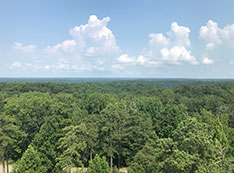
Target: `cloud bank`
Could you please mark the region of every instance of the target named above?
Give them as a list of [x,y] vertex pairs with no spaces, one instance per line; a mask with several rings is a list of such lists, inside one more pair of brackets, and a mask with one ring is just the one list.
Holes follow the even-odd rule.
[[189,37],[190,30],[189,28],[184,26],[180,26],[175,22],[174,21],[171,25],[171,30],[167,32],[166,36],[161,33],[153,33],[149,35],[148,47],[145,52],[140,55],[137,57],[131,57],[130,58],[128,54],[123,54],[119,57],[116,60],[116,64],[112,67],[115,69],[119,69],[121,70],[126,67],[133,66],[144,66],[147,68],[152,67],[150,68],[155,68],[164,65],[178,65],[185,62],[195,65],[199,63],[198,62],[196,58],[191,54],[191,50],[189,49],[191,45]]
[[[217,57],[213,57],[212,52],[220,46],[233,47],[234,43],[234,24],[224,26],[222,29],[216,22],[209,20],[206,25],[200,27],[199,36],[201,42],[205,43],[204,51],[196,52],[196,57],[192,51],[192,46],[190,38],[190,28],[180,25],[176,22],[171,23],[169,31],[164,33],[152,33],[148,35],[148,44],[142,49],[140,54],[136,55],[131,55],[127,52],[123,52],[117,42],[114,34],[107,24],[112,20],[108,17],[100,19],[95,15],[89,16],[88,23],[73,27],[69,30],[70,38],[61,42],[52,45],[48,45],[45,49],[40,49],[35,45],[32,44],[26,45],[20,42],[14,42],[12,49],[16,56],[6,67],[12,70],[21,70],[25,72],[35,72],[43,71],[47,74],[51,73],[56,74],[60,74],[65,73],[74,76],[79,76],[83,74],[93,76],[101,74],[112,75],[117,75],[122,74],[132,76],[133,74],[140,75],[143,73],[146,75],[153,75],[163,69],[172,69],[176,70],[180,68],[191,67],[199,68],[199,64],[209,65],[216,64]],[[229,63],[234,61],[231,59]]]

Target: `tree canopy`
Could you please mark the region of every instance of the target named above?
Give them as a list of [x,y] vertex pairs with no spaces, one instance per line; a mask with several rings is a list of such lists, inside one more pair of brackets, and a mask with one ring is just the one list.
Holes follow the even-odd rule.
[[9,160],[14,163],[14,172],[46,172],[57,173],[72,170],[78,167],[85,167],[92,172],[110,172],[110,169],[126,167],[130,173],[151,173],[155,172],[168,173],[173,172],[177,173],[204,172],[234,172],[234,81],[176,80],[126,80],[126,81],[66,83],[44,82],[0,82],[0,156],[4,166]]

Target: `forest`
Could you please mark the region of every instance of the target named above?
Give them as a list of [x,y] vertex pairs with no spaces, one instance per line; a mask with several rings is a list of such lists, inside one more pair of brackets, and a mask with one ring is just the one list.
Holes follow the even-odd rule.
[[71,172],[73,168],[80,168],[76,172],[98,172],[102,173],[117,172],[121,168],[126,168],[129,173],[234,173],[234,80],[167,80],[135,80],[113,81],[59,82],[19,82],[8,81],[0,83],[0,155],[4,173],[8,171],[8,163],[13,164],[13,173],[54,173]]

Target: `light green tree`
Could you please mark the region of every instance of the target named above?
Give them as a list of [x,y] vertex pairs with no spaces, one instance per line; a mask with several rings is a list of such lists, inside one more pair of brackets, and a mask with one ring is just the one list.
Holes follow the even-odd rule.
[[107,161],[106,160],[106,159],[103,155],[102,159],[99,155],[96,155],[94,159],[89,161],[88,173],[110,173],[110,168]]
[[63,136],[60,140],[61,143],[59,147],[60,148],[62,149],[62,153],[58,159],[56,160],[58,161],[57,166],[62,168],[63,169],[68,170],[72,168],[72,167],[76,167],[83,166],[83,162],[87,161],[84,157],[82,161],[81,156],[88,150],[89,153],[92,153],[96,138],[97,138],[97,129],[94,127],[87,128],[86,124],[84,123],[79,124],[81,125],[75,125],[77,126],[72,125],[64,128],[63,131],[66,132],[64,138]]
[[38,153],[30,144],[28,148],[25,152],[22,157],[16,164],[13,169],[13,173],[46,173],[47,171],[46,167],[43,165]]

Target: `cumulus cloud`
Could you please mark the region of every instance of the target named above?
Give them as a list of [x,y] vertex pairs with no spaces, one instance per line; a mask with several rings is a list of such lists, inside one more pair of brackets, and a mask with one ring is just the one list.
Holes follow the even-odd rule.
[[161,51],[162,59],[165,63],[172,64],[180,64],[181,61],[185,61],[190,63],[193,64],[198,64],[198,63],[195,57],[191,55],[191,52],[187,50],[184,46],[175,46],[170,49],[166,48],[163,48]]
[[165,64],[180,64],[183,62],[187,62],[191,64],[199,64],[194,56],[192,56],[191,52],[189,49],[191,45],[189,37],[190,29],[187,27],[178,25],[175,21],[171,25],[171,30],[167,32],[167,36],[166,36],[161,33],[157,34],[154,33],[149,35],[150,40],[149,41],[149,47],[147,53],[148,60],[147,59],[148,64],[156,64],[160,65]]
[[145,64],[147,60],[146,59],[143,55],[142,55],[138,56],[138,57],[136,61],[142,65],[144,65]]
[[63,52],[65,53],[74,51],[76,44],[77,43],[73,40],[66,40],[61,43],[58,43],[57,45],[50,47],[52,46],[48,46],[46,49],[46,52],[51,53],[56,53]]
[[183,46],[188,47],[190,46],[190,42],[189,37],[190,29],[188,27],[180,26],[175,22],[174,21],[171,25],[171,31],[168,32],[169,39],[171,40],[173,46]]
[[198,64],[198,62],[189,49],[191,45],[189,38],[190,29],[188,27],[180,26],[175,22],[174,21],[171,25],[171,29],[168,33],[167,31],[167,36],[166,36],[161,33],[155,33],[149,34],[149,38],[148,47],[143,53],[143,55],[139,55],[138,57],[131,57],[130,58],[128,54],[123,54],[119,57],[116,59],[116,63],[112,68],[118,69],[122,69],[127,66],[133,65],[142,66],[147,68],[150,67],[154,67],[152,68],[158,67],[164,64],[169,64],[178,65],[182,63],[182,62],[186,62],[192,64]]
[[125,54],[121,55],[121,56],[117,58],[117,62],[122,63],[131,63],[135,61],[135,57],[129,57],[128,54]]
[[214,60],[212,59],[210,59],[206,57],[204,58],[203,59],[202,63],[207,65],[215,63],[214,62]]
[[164,47],[169,45],[170,44],[170,40],[163,35],[162,33],[156,34],[153,33],[149,35],[150,40],[149,41],[149,45],[151,48],[156,47]]
[[117,58],[117,62],[123,64],[129,64],[127,65],[133,64],[131,65],[139,64],[143,65],[148,62],[147,61],[147,59],[142,55],[137,56],[139,57],[131,57],[127,54],[123,54],[121,55]]
[[231,42],[231,44],[233,44],[234,36],[234,24],[225,26],[224,28],[220,28],[217,23],[211,20],[209,20],[206,25],[207,26],[203,26],[200,28],[199,37],[206,42],[206,49],[209,50],[213,50],[215,46],[217,46],[221,44],[227,44]]
[[[102,19],[98,19],[98,17],[94,15],[90,15],[89,19],[87,24],[76,26],[70,29],[70,34],[72,38],[71,40],[66,40],[53,46],[49,46],[45,49],[45,53],[54,58],[55,62],[60,63],[60,67],[58,64],[51,66],[51,68],[60,69],[67,69],[79,71],[92,70],[103,70],[105,65],[108,68],[111,64],[113,57],[116,57],[119,53],[121,51],[116,42],[115,36],[112,32],[107,26],[110,21],[110,17],[106,17]],[[69,66],[62,66],[62,64],[68,64]]]
[[14,42],[14,45],[13,46],[15,49],[24,53],[33,53],[35,51],[36,47],[35,45],[26,45],[26,46],[19,42]]
[[90,50],[94,55],[113,53],[121,51],[120,50],[116,43],[115,37],[111,30],[107,27],[108,22],[110,21],[110,17],[106,17],[101,20],[98,19],[96,15],[91,15],[87,24],[78,26],[76,26],[70,30],[70,34],[78,44],[79,49],[80,49],[86,53],[90,54]]

